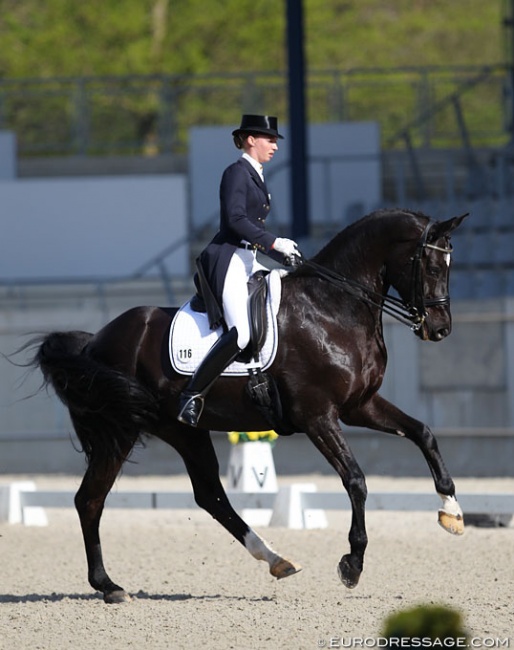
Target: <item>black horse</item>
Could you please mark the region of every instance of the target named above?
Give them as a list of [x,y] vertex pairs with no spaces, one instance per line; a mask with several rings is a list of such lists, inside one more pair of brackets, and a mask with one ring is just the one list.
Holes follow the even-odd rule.
[[[351,501],[350,552],[342,557],[337,568],[345,586],[354,588],[360,577],[367,540],[365,525],[366,480],[342,433],[339,423],[379,430],[409,438],[421,449],[443,502],[438,518],[442,526],[452,533],[463,532],[463,514],[455,498],[455,488],[430,429],[383,399],[379,393],[388,358],[383,336],[382,316],[383,310],[408,323],[422,340],[439,341],[451,333],[451,317],[448,291],[451,234],[465,216],[439,222],[419,213],[400,209],[376,211],[344,229],[316,255],[282,279],[282,300],[278,314],[279,346],[275,360],[268,371],[280,396],[284,430],[304,432],[338,473]],[[223,377],[216,381],[207,398],[198,430],[177,422],[178,397],[187,377],[173,372],[167,353],[168,334],[176,308],[135,307],[116,318],[94,335],[80,331],[54,332],[39,338],[34,361],[68,409],[89,465],[75,499],[87,554],[89,582],[110,604],[130,600],[128,593],[109,578],[103,565],[99,526],[105,499],[131,450],[142,434],[154,435],[174,447],[182,457],[190,477],[197,504],[219,521],[257,559],[268,561],[271,574],[281,579],[300,569],[279,555],[234,512],[220,481],[218,464],[209,430],[269,430],[270,424],[248,395],[245,377]],[[388,296],[389,287],[395,287],[399,298]]]

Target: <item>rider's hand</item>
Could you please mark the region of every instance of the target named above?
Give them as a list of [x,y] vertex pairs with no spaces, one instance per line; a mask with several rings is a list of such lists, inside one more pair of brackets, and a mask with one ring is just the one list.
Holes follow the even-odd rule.
[[298,249],[297,243],[290,239],[284,238],[276,238],[273,244],[272,248],[286,257],[292,258],[296,256],[300,256]]

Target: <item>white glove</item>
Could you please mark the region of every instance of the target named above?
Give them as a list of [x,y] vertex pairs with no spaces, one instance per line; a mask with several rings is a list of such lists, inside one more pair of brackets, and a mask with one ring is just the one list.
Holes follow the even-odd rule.
[[276,238],[272,248],[286,257],[300,256],[300,254],[297,247],[297,243],[295,241],[285,238]]

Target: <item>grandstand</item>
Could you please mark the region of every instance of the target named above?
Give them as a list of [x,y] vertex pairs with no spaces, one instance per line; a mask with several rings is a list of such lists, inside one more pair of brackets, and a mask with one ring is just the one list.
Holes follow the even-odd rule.
[[[474,433],[461,473],[481,471],[470,459],[476,450],[490,472],[509,472],[497,459],[510,456],[514,419],[514,325],[514,159],[512,117],[512,66],[478,67],[309,72],[309,86],[316,97],[318,122],[327,125],[377,124],[379,135],[377,150],[366,159],[379,168],[379,194],[371,200],[365,195],[345,202],[337,198],[337,188],[325,188],[323,210],[313,216],[309,240],[300,244],[309,253],[350,222],[377,207],[406,206],[440,219],[467,212],[472,215],[455,235],[451,290],[456,325],[450,342],[424,348],[398,325],[386,323],[391,362],[383,394],[410,413],[441,430],[450,444],[459,445],[463,428],[478,427],[490,434],[488,452]],[[188,189],[187,208],[192,204],[190,140],[194,128],[221,128],[224,133],[238,121],[240,109],[265,112],[272,96],[274,105],[285,106],[285,77],[254,74],[229,77],[72,79],[0,81],[0,130],[17,134],[18,154],[14,165],[0,165],[3,183],[26,183],[89,179],[95,182],[128,179],[181,178]],[[0,332],[3,351],[13,351],[26,331],[73,326],[93,331],[132,304],[181,304],[191,293],[191,261],[217,225],[216,200],[211,209],[202,211],[197,221],[186,214],[184,233],[177,237],[174,227],[155,233],[155,249],[132,264],[98,274],[19,275],[10,270],[10,275],[0,274]],[[65,431],[69,425],[61,406],[37,401],[11,406],[2,419],[0,438],[13,443],[20,431],[30,441],[32,430]],[[311,159],[311,167],[320,179],[332,177],[343,157],[350,166],[358,161],[355,152],[347,150]],[[210,111],[187,111],[187,97],[196,97],[194,105],[216,103],[235,107],[229,123],[218,123]],[[288,190],[281,174],[287,173],[287,154],[269,177],[274,197]],[[394,96],[402,83],[411,95],[401,126],[392,116],[398,110]],[[124,92],[127,106],[136,96],[142,107],[140,118],[115,110]],[[379,90],[375,104],[363,109],[360,101],[351,101],[364,88]],[[145,123],[144,95],[160,98],[159,111]],[[3,394],[9,394],[19,377],[15,372],[2,372]],[[286,202],[277,229],[288,234],[290,218]],[[497,98],[483,114],[483,96]],[[177,271],[175,262],[187,250],[186,260]],[[256,102],[250,110],[243,102],[248,95]],[[104,239],[110,239],[109,223],[105,223]],[[490,437],[503,445],[493,446]]]
[[[358,201],[342,206],[328,199],[327,222],[322,228],[313,223],[308,250],[314,250],[325,238],[365,211],[376,207],[396,205],[417,208],[437,218],[470,211],[471,216],[457,236],[452,296],[465,299],[513,295],[513,258],[511,254],[514,228],[514,157],[512,129],[512,66],[410,68],[309,72],[308,102],[315,105],[316,120],[324,124],[370,121],[379,124],[380,150],[377,154],[382,176],[381,199],[373,205]],[[191,106],[207,106],[214,100],[223,106],[243,106],[248,95],[257,107],[269,105],[272,91],[274,107],[286,105],[286,80],[283,74],[257,74],[174,77],[170,76],[27,80],[0,80],[0,129],[15,131],[19,155],[17,171],[19,178],[187,173],[190,135],[192,127],[220,125],[209,112],[187,110],[189,98]],[[210,236],[215,219],[215,199],[212,212],[203,214],[204,227],[192,226],[189,238],[197,252],[199,235]],[[167,294],[174,278],[165,280],[163,272],[172,254],[157,250],[152,272],[168,283]],[[398,125],[396,95],[404,100],[403,123]],[[148,106],[154,104],[159,97],[159,108],[148,120]],[[324,162],[328,168],[337,164],[335,158]],[[126,114],[118,106],[132,106]],[[231,125],[239,120],[236,108]]]

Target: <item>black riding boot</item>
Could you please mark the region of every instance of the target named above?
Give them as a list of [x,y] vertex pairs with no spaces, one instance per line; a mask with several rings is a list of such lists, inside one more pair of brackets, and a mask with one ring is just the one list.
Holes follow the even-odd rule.
[[229,331],[223,334],[209,351],[198,367],[180,396],[178,420],[190,426],[196,427],[204,406],[204,398],[211,386],[223,371],[237,356],[241,351],[237,344],[237,331],[234,327]]

